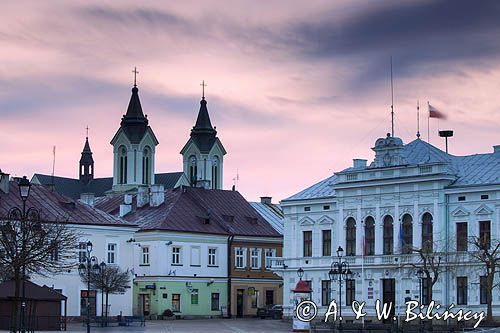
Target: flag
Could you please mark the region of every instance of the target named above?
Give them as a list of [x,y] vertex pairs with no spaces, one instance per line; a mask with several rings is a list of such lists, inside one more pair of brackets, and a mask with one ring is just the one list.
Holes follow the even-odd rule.
[[435,118],[442,119],[446,119],[446,115],[440,111],[438,110],[434,107],[432,105],[428,104],[429,114],[429,118]]

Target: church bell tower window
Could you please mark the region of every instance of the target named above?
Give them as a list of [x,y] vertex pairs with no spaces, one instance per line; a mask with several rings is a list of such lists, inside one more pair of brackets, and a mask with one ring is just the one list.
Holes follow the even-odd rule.
[[219,160],[217,156],[215,156],[212,165],[212,189],[218,189],[219,187],[219,181],[218,177],[219,169]]
[[143,172],[143,184],[149,184],[150,182],[150,158],[149,149],[147,148],[145,148],[143,152],[142,166]]
[[127,152],[124,146],[120,149],[119,164],[119,183],[122,184],[126,184],[127,182]]
[[197,172],[198,172],[197,168],[197,164],[196,159],[193,155],[191,158],[190,156],[190,167],[189,176],[190,182],[192,186],[196,185],[197,177]]

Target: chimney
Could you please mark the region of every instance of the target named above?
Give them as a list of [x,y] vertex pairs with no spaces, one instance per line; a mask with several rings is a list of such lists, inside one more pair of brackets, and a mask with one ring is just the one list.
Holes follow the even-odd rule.
[[260,200],[262,204],[266,204],[271,205],[272,203],[272,197],[266,196],[262,196],[264,197],[260,197]]
[[119,216],[122,217],[123,217],[129,213],[132,209],[132,195],[130,194],[125,194],[124,197],[124,203],[120,205],[120,209]]
[[209,189],[210,189],[210,180],[197,180],[196,183],[196,187],[200,188]]
[[494,153],[500,153],[500,145],[496,145],[494,146],[493,147]]
[[149,203],[149,187],[146,185],[140,185],[138,186],[137,201],[137,208],[143,207],[144,206]]
[[88,205],[92,207],[94,207],[95,199],[94,193],[81,193],[80,200],[83,203]]
[[151,185],[151,190],[150,205],[151,207],[155,207],[159,206],[164,203],[165,198],[164,185],[154,184],[156,185]]
[[3,173],[0,169],[0,190],[7,194],[9,193],[9,174],[5,173]]
[[353,159],[353,167],[356,168],[366,168],[367,164],[367,160],[365,159]]

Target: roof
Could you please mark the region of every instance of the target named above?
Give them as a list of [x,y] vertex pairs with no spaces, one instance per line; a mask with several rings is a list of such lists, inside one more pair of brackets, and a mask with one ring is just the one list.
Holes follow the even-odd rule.
[[[72,224],[100,225],[115,226],[136,226],[132,223],[124,220],[118,217],[107,214],[100,210],[55,192],[42,185],[32,184],[29,196],[26,203],[27,207],[33,207],[39,210],[42,220],[48,222],[58,222]],[[0,216],[8,216],[8,212],[14,207],[22,207],[22,201],[19,195],[18,184],[14,181],[10,181],[8,194],[0,190]]]
[[282,209],[279,205],[263,203],[259,202],[250,202],[251,205],[275,230],[281,234],[283,234],[284,228],[284,217]]
[[[427,142],[420,139],[416,139],[403,146],[402,155],[409,166],[413,166],[425,164],[442,163],[446,164],[446,173],[457,178],[448,187],[455,187],[485,185],[500,184],[500,152],[496,152],[483,154],[477,154],[462,156],[456,156],[445,152]],[[316,199],[335,196],[335,192],[332,187],[338,180],[337,176],[333,175],[291,196],[282,201],[288,201],[310,199]],[[372,167],[368,166],[363,168],[349,168],[342,170],[345,171],[371,169]]]
[[203,98],[200,102],[200,107],[195,125],[191,131],[190,135],[193,141],[200,151],[202,153],[209,153],[216,141],[216,137],[217,131],[213,127],[211,123],[207,107],[207,101]]
[[127,110],[126,114],[122,118],[121,123],[121,127],[132,144],[136,144],[140,143],[146,132],[148,128],[148,119],[144,115],[140,101],[138,93],[138,89],[135,85],[132,89],[132,93]]
[[[95,197],[104,196],[106,191],[111,190],[113,183],[113,177],[97,178],[93,179],[86,185],[78,179],[65,177],[60,177],[35,173],[33,179],[37,179],[41,184],[46,186],[51,185],[55,185],[55,191],[74,199],[78,199],[82,193],[94,193]],[[183,172],[173,172],[169,173],[163,173],[155,174],[155,184],[163,184],[167,188],[173,188],[183,175]]]
[[[36,284],[26,279],[24,283],[25,292],[25,296],[28,300],[49,301],[57,301],[66,300],[67,297],[51,288],[44,285],[43,287]],[[15,280],[10,280],[4,282],[0,284],[0,299],[10,299],[15,297]]]
[[[165,190],[165,202],[157,207],[152,207],[148,204],[138,209],[136,202],[136,196],[133,197],[132,206],[132,212],[126,215],[124,219],[139,224],[141,231],[156,230],[212,234],[248,236],[281,237],[279,233],[236,191],[218,190],[213,190],[191,187],[178,187],[180,188]],[[122,194],[110,197],[104,197],[97,200],[95,207],[114,215],[119,214],[119,207],[123,200]]]

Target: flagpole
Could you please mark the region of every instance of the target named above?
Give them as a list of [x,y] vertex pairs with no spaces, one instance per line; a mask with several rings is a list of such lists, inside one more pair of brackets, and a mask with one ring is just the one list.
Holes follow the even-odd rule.
[[419,121],[419,100],[417,100],[417,136],[416,134],[417,138],[420,138],[420,133],[419,128],[420,130]]
[[[428,112],[428,143],[430,143],[430,115]],[[429,100],[428,102],[428,110],[429,108]]]
[[392,55],[390,58],[391,84],[391,132],[393,138],[394,136],[394,98],[393,89],[393,76],[392,59]]

